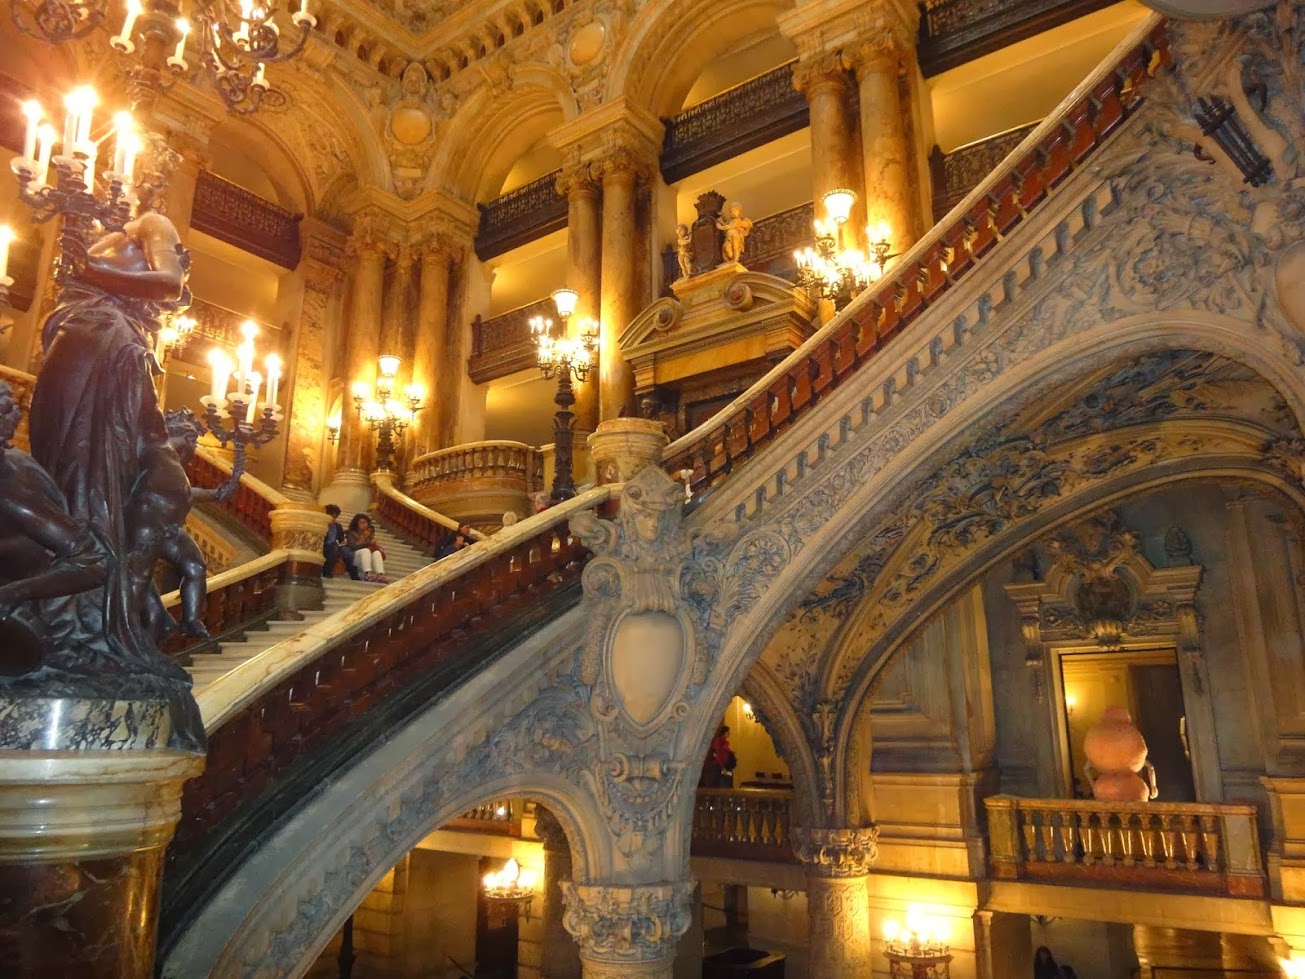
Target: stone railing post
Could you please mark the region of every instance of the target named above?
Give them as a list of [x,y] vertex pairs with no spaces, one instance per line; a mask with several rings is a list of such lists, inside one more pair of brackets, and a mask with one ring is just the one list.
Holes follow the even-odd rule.
[[6,960],[23,976],[76,976],[91,979],[150,979],[153,975],[159,904],[165,850],[179,818],[182,785],[204,769],[205,756],[167,749],[171,724],[165,702],[43,698],[5,699],[0,708],[9,716],[0,750],[0,921],[0,932],[6,936]]
[[321,581],[322,547],[329,519],[322,507],[314,503],[288,501],[277,505],[270,515],[272,530],[271,547],[294,552],[284,566],[278,583],[277,606],[283,613],[293,613],[302,610],[322,608],[324,599]]
[[1018,879],[1021,861],[1021,845],[1019,837],[1017,800],[1010,796],[994,796],[983,800],[987,811],[990,871],[995,878]]
[[636,885],[579,884],[566,880],[561,886],[566,908],[563,924],[578,943],[583,979],[671,979],[678,940],[689,928],[693,915],[692,902],[695,886],[691,881]]
[[808,972],[811,979],[872,979],[873,970],[868,885],[869,867],[877,857],[878,828],[794,828],[794,852],[806,869],[810,952]]
[[660,465],[663,451],[669,440],[660,421],[636,418],[614,418],[600,422],[595,432],[587,438],[597,485],[627,481],[647,467]]

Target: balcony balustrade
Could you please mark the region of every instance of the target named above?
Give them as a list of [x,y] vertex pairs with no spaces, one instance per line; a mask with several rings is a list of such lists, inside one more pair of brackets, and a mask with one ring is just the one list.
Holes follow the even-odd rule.
[[556,181],[561,171],[553,171],[535,180],[479,206],[481,217],[475,243],[476,254],[482,262],[567,226],[568,206],[567,199],[556,191]]
[[1030,880],[1046,883],[1129,887],[1142,890],[1183,891],[1238,897],[1264,897],[1266,884],[1256,824],[1256,806],[1195,803],[1109,803],[1092,800],[1039,800],[997,795],[984,800],[988,817],[990,873],[997,879]]
[[1003,161],[1037,125],[1029,124],[970,143],[945,154],[936,145],[929,157],[933,199],[932,204],[934,221],[938,222],[1003,162]]
[[1110,5],[1113,0],[939,0],[923,0],[919,34],[918,50],[921,69],[926,77],[940,73]]
[[792,792],[783,790],[765,789],[698,788],[697,792],[693,827],[692,854],[696,856],[784,862],[795,862],[790,836]]
[[412,463],[406,489],[412,499],[454,520],[481,526],[499,526],[504,513],[510,510],[521,516],[534,512],[530,497],[544,488],[544,457],[538,448],[511,441],[484,441],[451,447],[421,456]]
[[475,383],[484,383],[537,365],[536,352],[531,340],[529,321],[534,316],[556,317],[556,306],[551,298],[545,297],[539,300],[487,319],[477,316],[472,323],[472,353],[468,363],[468,374]]
[[484,833],[517,837],[522,835],[521,808],[518,800],[495,800],[476,807],[444,824],[441,828],[445,830]]

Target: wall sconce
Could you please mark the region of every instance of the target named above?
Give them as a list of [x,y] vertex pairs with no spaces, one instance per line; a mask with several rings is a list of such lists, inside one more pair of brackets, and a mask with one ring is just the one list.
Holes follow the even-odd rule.
[[742,703],[742,712],[744,717],[751,722],[756,722],[756,718],[755,713],[751,704],[746,701]]
[[529,919],[534,890],[535,873],[522,869],[516,859],[508,859],[502,870],[486,874],[482,881],[484,893],[492,916],[505,923],[512,911]]
[[1073,695],[1065,695],[1065,705],[1068,717],[1073,717],[1076,707],[1076,697]]
[[890,975],[895,979],[949,979],[949,964],[952,959],[948,943],[950,929],[945,919],[928,914],[919,906],[909,906],[907,912],[905,925],[891,919],[884,923],[885,956],[890,962]]
[[326,421],[327,439],[330,444],[334,444],[339,440],[342,422],[342,418],[339,414],[335,414]]

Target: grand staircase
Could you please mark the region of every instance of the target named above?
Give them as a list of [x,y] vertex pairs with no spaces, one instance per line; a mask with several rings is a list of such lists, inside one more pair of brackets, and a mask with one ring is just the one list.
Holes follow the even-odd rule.
[[[220,642],[220,653],[195,653],[187,669],[193,678],[197,692],[219,677],[315,623],[346,608],[384,586],[380,584],[354,580],[345,576],[323,579],[324,600],[322,609],[299,613],[302,618],[270,620],[258,627],[247,630],[238,637]],[[386,578],[394,582],[430,564],[431,559],[375,523],[376,535],[386,554]]]

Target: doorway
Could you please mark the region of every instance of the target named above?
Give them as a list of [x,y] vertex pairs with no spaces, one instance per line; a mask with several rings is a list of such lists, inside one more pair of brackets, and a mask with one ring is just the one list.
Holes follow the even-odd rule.
[[1108,652],[1063,653],[1060,657],[1064,702],[1062,706],[1069,747],[1070,776],[1074,797],[1091,798],[1091,792],[1084,776],[1083,740],[1089,729],[1096,725],[1107,707],[1126,708],[1147,743],[1149,761],[1155,766],[1159,791],[1158,802],[1196,802],[1192,765],[1185,738],[1185,710],[1179,668],[1173,649]]

